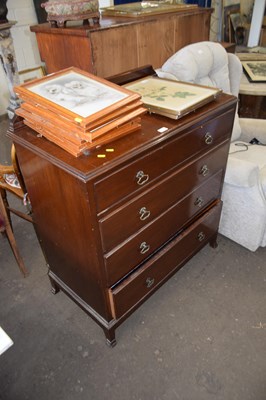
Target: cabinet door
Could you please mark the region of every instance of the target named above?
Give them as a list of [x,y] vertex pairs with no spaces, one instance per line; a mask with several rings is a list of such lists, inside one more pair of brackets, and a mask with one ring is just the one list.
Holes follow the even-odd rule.
[[166,60],[175,53],[175,37],[174,39],[175,22],[176,16],[170,16],[167,18],[158,18],[154,21],[145,22],[138,24],[137,36],[138,42],[138,66],[141,66],[151,64],[153,68],[157,68],[161,67]]
[[91,51],[91,44],[87,37],[83,37],[73,34],[54,34],[49,32],[36,32],[36,36],[38,44],[41,60],[45,62],[46,70],[48,74],[58,71],[62,69],[74,66],[94,74]]
[[97,76],[106,77],[118,74],[137,67],[138,66],[137,57],[138,53],[137,46],[137,29],[136,25],[129,25],[125,26],[112,27],[112,29],[100,30],[91,32],[91,40],[93,51],[94,72]]
[[207,12],[197,14],[177,16],[176,18],[175,31],[175,48],[173,54],[177,51],[183,47],[192,43],[209,40],[211,10],[208,14]]

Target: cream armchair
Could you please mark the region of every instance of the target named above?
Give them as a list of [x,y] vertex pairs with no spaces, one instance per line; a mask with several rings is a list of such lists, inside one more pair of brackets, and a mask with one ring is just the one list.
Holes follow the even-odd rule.
[[[220,233],[250,250],[254,251],[260,246],[266,246],[266,146],[260,145],[253,145],[249,143],[255,137],[261,144],[266,144],[266,120],[240,118],[236,114],[222,196],[223,208],[219,230]],[[237,56],[226,52],[220,43],[208,42],[200,42],[186,46],[167,60],[161,68],[156,70],[157,76],[205,85],[219,87],[225,92],[238,96],[240,81],[242,74],[242,66]]]

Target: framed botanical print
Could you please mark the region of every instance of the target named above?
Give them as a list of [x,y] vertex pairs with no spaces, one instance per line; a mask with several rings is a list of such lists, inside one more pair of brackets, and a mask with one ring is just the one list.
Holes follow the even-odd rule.
[[165,79],[154,77],[147,77],[125,85],[125,87],[141,95],[143,103],[148,109],[151,112],[163,115],[173,119],[177,119],[184,115],[213,100],[221,93],[221,89],[197,85],[184,82]]

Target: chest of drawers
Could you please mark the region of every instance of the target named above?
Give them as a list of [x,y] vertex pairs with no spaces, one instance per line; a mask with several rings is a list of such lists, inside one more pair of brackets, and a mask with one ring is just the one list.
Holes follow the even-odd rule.
[[[75,158],[44,138],[39,138],[34,131],[26,127],[9,134],[15,144],[18,158],[32,204],[36,232],[48,264],[48,274],[55,294],[60,288],[102,327],[109,345],[115,345],[115,330],[126,318],[207,243],[215,247],[222,204],[220,199],[237,99],[223,93],[219,98],[176,121],[161,116],[147,115],[143,117],[141,130],[94,150],[90,154]],[[159,132],[164,127],[164,133]]]

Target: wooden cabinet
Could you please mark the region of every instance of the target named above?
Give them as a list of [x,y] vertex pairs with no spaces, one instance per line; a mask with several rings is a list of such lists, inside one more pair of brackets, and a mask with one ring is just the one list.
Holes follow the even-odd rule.
[[74,66],[99,76],[106,77],[149,64],[156,68],[161,67],[164,62],[179,49],[189,44],[209,39],[211,9],[205,8],[194,8],[188,11],[139,18],[101,17],[100,24],[92,26],[71,26],[64,28],[51,28],[49,24],[42,24],[31,27],[31,31],[35,32],[42,61],[46,64],[47,72],[51,73],[69,67]]
[[[61,289],[71,298],[103,328],[109,345],[115,345],[115,329],[143,302],[207,243],[215,246],[222,204],[220,199],[237,99],[223,93],[219,98],[176,121],[156,115],[144,115],[141,129],[78,158],[72,156],[26,127],[9,134],[15,144],[17,154],[32,205],[36,231],[49,266],[49,274],[54,292]],[[160,133],[160,128],[165,128],[165,133]]]

